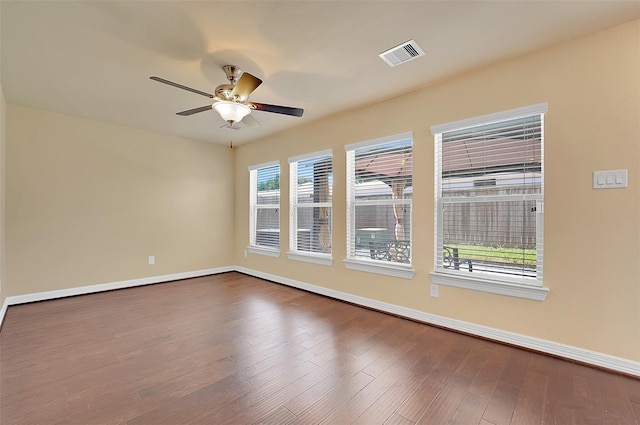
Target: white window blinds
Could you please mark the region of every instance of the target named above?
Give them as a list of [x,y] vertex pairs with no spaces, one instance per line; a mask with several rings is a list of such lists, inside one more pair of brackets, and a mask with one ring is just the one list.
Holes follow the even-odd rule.
[[314,255],[330,258],[332,250],[331,228],[332,224],[332,188],[333,180],[331,151],[325,151],[289,159],[290,169],[290,252],[302,255]]
[[542,278],[542,212],[543,190],[543,113],[532,114],[435,134],[436,152],[436,270],[462,274],[478,278],[483,276],[525,283],[535,283]]
[[347,156],[347,190],[348,210],[347,259],[372,261],[382,263],[398,263],[411,264],[411,236],[412,176],[412,133],[406,133],[387,138],[346,146]]
[[279,215],[280,207],[280,167],[278,162],[249,167],[250,175],[250,246],[272,249],[278,249],[280,241],[280,219]]

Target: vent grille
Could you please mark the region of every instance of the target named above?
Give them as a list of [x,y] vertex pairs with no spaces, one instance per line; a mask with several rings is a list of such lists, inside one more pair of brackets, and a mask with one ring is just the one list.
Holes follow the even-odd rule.
[[413,39],[408,41],[379,54],[380,58],[384,60],[389,66],[393,67],[421,56],[425,55],[424,51],[420,47]]

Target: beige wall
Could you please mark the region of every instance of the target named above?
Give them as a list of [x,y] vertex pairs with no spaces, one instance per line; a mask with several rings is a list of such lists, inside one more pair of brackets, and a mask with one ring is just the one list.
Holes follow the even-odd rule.
[[[240,266],[414,309],[638,361],[640,360],[640,105],[640,21],[636,21],[480,70],[404,96],[239,147],[236,153],[236,237],[235,262]],[[549,108],[545,120],[545,237],[544,283],[551,291],[546,301],[540,302],[441,286],[439,299],[429,298],[430,273],[433,267],[433,140],[429,127],[433,125],[533,104],[548,101]],[[414,132],[413,264],[416,271],[414,279],[407,280],[347,270],[341,260],[345,258],[345,144],[405,132]],[[288,181],[288,157],[333,147],[334,157],[334,189],[333,266],[323,266],[287,260],[285,236],[280,258],[242,254],[248,242],[248,165],[280,159],[283,183]],[[591,188],[593,170],[629,169],[629,189],[596,191]],[[288,207],[284,201],[281,216],[281,235],[288,235]],[[288,200],[288,188],[285,184],[280,199]]]
[[[228,148],[9,104],[7,114],[8,125],[7,132],[7,292],[10,296],[207,269],[233,264],[233,225],[233,152]],[[148,265],[149,255],[155,255],[156,265]]]

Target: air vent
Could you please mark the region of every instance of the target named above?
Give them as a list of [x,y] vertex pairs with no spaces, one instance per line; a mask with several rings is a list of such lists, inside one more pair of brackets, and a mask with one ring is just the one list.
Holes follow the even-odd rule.
[[393,67],[421,56],[425,55],[424,51],[418,45],[414,40],[410,40],[402,44],[392,48],[378,55],[390,66]]

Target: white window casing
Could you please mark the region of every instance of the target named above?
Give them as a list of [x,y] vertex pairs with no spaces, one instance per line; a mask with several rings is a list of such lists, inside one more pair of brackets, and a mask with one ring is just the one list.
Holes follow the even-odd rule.
[[332,150],[327,150],[289,158],[290,174],[290,223],[289,248],[288,255],[290,259],[326,265],[332,265],[332,185],[333,181],[332,166]]
[[249,244],[248,251],[252,253],[277,257],[280,251],[280,165],[278,161],[249,166],[250,184]]
[[434,271],[431,275],[433,283],[543,301],[549,292],[543,286],[542,274],[543,268],[544,146],[544,116],[548,105],[544,103],[432,127],[435,144],[435,246]]
[[343,263],[350,269],[375,273],[410,279],[413,277],[411,246],[412,196],[413,192],[412,157],[413,134],[409,132],[353,144],[345,146],[347,162],[346,176],[347,192],[347,256]]

